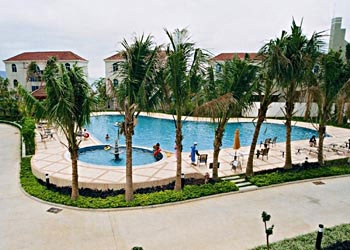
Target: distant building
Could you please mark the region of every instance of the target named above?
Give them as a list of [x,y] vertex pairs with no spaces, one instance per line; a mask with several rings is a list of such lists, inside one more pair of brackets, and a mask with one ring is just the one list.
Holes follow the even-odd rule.
[[[74,65],[76,62],[78,66],[82,67],[87,81],[88,71],[88,61],[76,54],[70,51],[49,51],[45,52],[25,52],[4,60],[6,72],[7,77],[9,81],[9,88],[16,88],[20,84],[26,88],[27,90],[32,92],[37,90],[46,84],[43,81],[42,75],[44,70],[46,66],[47,60],[52,57],[56,57],[57,61],[65,65],[66,69]],[[35,77],[34,76],[28,77],[28,66],[33,62],[35,62],[37,66],[37,73]],[[40,95],[42,100],[42,92]]]
[[[113,89],[118,86],[118,85],[122,79],[118,72],[120,68],[120,64],[125,61],[121,51],[109,57],[104,59],[105,65],[105,70],[106,88],[106,92],[107,96],[111,97],[111,101],[107,104],[107,108],[118,109],[118,106],[116,102],[116,98],[115,98]],[[166,55],[165,51],[161,51],[158,55],[160,60],[163,62],[166,62]]]
[[112,96],[112,88],[117,86],[120,82],[120,78],[117,73],[119,68],[120,63],[124,61],[124,59],[121,52],[118,53],[113,55],[105,59],[104,58],[105,66],[105,70],[106,88],[107,94],[108,96]]
[[345,57],[346,46],[348,43],[345,39],[346,30],[345,28],[341,28],[342,21],[342,17],[336,17],[332,19],[330,36],[329,45],[329,51],[331,50],[336,51],[340,51],[341,49],[341,54],[344,59]]
[[239,52],[235,52],[233,53],[221,53],[210,59],[211,63],[214,68],[215,73],[217,73],[221,72],[222,64],[226,61],[232,60],[233,58],[237,58],[241,60],[243,60],[248,57],[250,57],[248,58],[254,62],[260,61],[257,55],[257,53],[249,53]]

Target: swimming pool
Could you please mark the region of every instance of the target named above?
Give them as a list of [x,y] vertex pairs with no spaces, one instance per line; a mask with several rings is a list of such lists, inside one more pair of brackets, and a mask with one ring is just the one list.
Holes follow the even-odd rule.
[[[144,116],[139,116],[138,121],[133,138],[133,146],[150,148],[159,141],[162,150],[174,151],[175,131],[175,126],[173,120],[155,118]],[[183,121],[183,152],[189,151],[194,141],[198,142],[197,150],[202,150],[213,149],[214,132],[216,127],[214,123],[209,122],[189,121]],[[113,144],[117,134],[117,129],[114,124],[123,120],[122,115],[102,115],[91,117],[91,123],[86,127],[89,132],[103,144]],[[240,131],[240,138],[241,146],[250,146],[255,128],[253,122],[235,122],[227,124],[222,144],[222,148],[230,148],[233,144],[234,131],[238,128]],[[258,142],[265,140],[267,138],[273,138],[277,136],[277,142],[285,142],[285,126],[280,124],[264,123],[261,128]],[[317,135],[317,131],[296,126],[293,126],[291,140],[299,140],[308,139],[313,135]],[[125,136],[120,136],[119,145],[125,145]],[[105,136],[108,132],[110,139],[106,141]]]

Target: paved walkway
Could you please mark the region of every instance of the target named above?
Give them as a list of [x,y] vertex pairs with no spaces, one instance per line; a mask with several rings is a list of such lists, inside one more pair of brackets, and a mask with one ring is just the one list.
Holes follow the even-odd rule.
[[[64,146],[60,143],[60,140],[64,141],[63,136],[59,134],[55,134],[54,139],[41,142],[39,133],[37,133],[37,148],[35,156],[32,159],[33,173],[44,181],[46,172],[50,175],[50,181],[59,186],[67,186],[71,185],[71,165],[68,152]],[[110,188],[119,189],[125,187],[125,167],[112,168],[89,164],[84,162],[79,162],[79,182],[80,187],[86,187],[94,189],[106,189]],[[133,169],[133,181],[135,189],[142,187],[154,186],[167,184],[173,180],[176,174],[176,158],[173,153],[171,156],[158,162],[138,167]],[[230,163],[233,159],[234,152],[232,148],[225,148],[221,150],[219,157],[220,166],[219,171],[219,176],[222,177],[245,172],[248,155],[250,147],[243,147],[239,150],[242,153],[240,159],[242,162],[242,171],[232,171]],[[254,171],[271,168],[283,167],[285,159],[281,156],[285,149],[285,143],[279,143],[277,138],[277,144],[271,146],[268,158],[264,158],[254,159]],[[316,148],[310,148],[308,140],[292,141],[292,159],[293,163],[297,163],[304,162],[307,156],[310,162],[317,162],[317,157]],[[187,178],[196,175],[204,176],[206,172],[212,173],[208,165],[192,166],[188,156],[189,152],[182,153],[182,171]],[[345,146],[345,142],[350,136],[348,129],[334,127],[328,126],[326,132],[332,136],[327,137],[324,144],[329,145],[333,143]],[[333,150],[325,151],[325,155],[327,160],[345,157],[349,157],[350,153],[347,149],[343,149],[337,152]],[[87,140],[83,140],[81,146],[87,146],[101,144],[92,137]],[[292,125],[315,129],[310,123],[297,122]],[[240,118],[238,119],[231,119],[230,122],[252,122],[252,118]],[[201,149],[201,154],[208,153],[208,163],[212,162],[213,150],[203,151]],[[171,116],[163,114],[148,114],[152,116],[167,119],[172,119]],[[202,121],[210,121],[210,119],[188,117],[187,120]],[[267,122],[272,123],[283,124],[282,120],[269,119]],[[116,114],[118,113],[106,112],[105,114]]]
[[247,249],[265,243],[263,224],[260,217],[262,211],[266,211],[272,215],[271,221],[275,226],[274,233],[270,240],[275,241],[316,230],[320,222],[328,227],[343,223],[350,223],[349,209],[350,205],[349,193],[350,187],[350,176],[346,177],[322,180],[326,185],[315,185],[311,182],[288,185],[272,188],[260,189],[256,191],[244,193],[235,193],[174,205],[128,210],[106,211],[79,210],[67,208],[56,214],[47,212],[53,205],[42,203],[26,196],[19,187],[18,178],[20,155],[18,129],[0,123],[0,249],[24,249],[29,250],[46,249],[50,250],[61,249],[69,250],[84,249],[129,250],[134,246],[141,246],[146,250],[161,250],[165,249],[182,250],[206,250]]

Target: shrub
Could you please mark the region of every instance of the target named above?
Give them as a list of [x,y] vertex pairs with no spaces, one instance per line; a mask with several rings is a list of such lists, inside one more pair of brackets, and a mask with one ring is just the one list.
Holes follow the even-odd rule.
[[338,175],[350,174],[350,167],[345,165],[346,166],[326,166],[321,167],[321,166],[316,167],[312,167],[308,169],[300,169],[296,168],[296,169],[287,170],[275,169],[274,172],[262,173],[256,173],[256,175],[248,178],[249,181],[259,187],[282,183],[287,182],[299,180],[316,178],[321,177],[333,176]]
[[[350,224],[339,225],[331,228],[325,228],[322,241],[322,249],[328,250],[343,249],[349,249],[350,245]],[[270,249],[275,250],[273,249],[280,250],[278,249],[289,250],[301,249],[306,250],[315,250],[315,243],[317,232],[313,232],[308,234],[298,236],[290,239],[286,239],[281,241],[270,244]],[[255,250],[261,250],[266,249],[266,246],[260,246],[253,249]]]
[[26,155],[33,155],[35,152],[35,121],[31,118],[26,117],[26,118],[23,119],[22,130],[22,134],[26,148]]

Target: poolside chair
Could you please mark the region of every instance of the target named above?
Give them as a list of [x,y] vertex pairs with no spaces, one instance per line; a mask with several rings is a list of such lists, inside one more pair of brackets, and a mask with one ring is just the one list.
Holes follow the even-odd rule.
[[[209,169],[212,169],[213,167],[213,163],[209,163]],[[220,162],[218,162],[218,168],[220,168]]]
[[265,149],[266,148],[268,148],[272,141],[272,139],[270,138],[266,138],[264,142]]
[[265,148],[261,150],[261,156],[263,161],[263,159],[265,155],[268,160],[268,155],[269,151],[270,148]]
[[41,137],[41,141],[43,142],[47,139],[49,138],[47,134],[42,134],[40,131],[39,133]]
[[197,166],[200,166],[201,163],[204,163],[207,167],[207,162],[208,154],[200,154],[197,159]]

